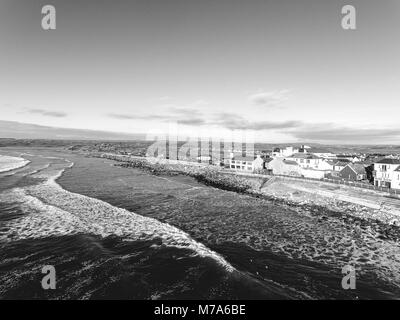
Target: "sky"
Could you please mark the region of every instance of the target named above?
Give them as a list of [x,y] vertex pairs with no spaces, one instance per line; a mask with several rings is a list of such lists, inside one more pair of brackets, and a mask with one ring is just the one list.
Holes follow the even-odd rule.
[[[400,144],[400,2],[396,0],[329,0],[250,0],[246,1],[230,0],[68,0],[0,0],[0,120],[27,123],[46,126],[130,133],[148,133],[167,130],[171,123],[178,122],[179,134],[220,136],[240,132],[252,132],[257,142],[298,142]],[[57,30],[41,29],[42,7],[48,3],[56,8]],[[343,30],[341,8],[348,3],[356,8],[356,30]]]

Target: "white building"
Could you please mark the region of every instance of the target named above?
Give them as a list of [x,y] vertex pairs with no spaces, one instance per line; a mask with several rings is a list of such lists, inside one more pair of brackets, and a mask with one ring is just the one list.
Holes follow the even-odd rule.
[[395,189],[400,189],[400,160],[391,158],[385,158],[375,163],[374,164],[374,182],[375,186],[385,187]]
[[335,160],[337,159],[336,154],[331,153],[327,152],[329,153],[312,153],[316,156],[324,159],[331,160]]
[[291,160],[286,160],[280,157],[277,157],[273,159],[273,160],[266,164],[266,168],[276,175],[282,175],[295,176],[302,177],[301,168],[295,161]]
[[360,157],[356,155],[347,155],[340,154],[336,155],[336,157],[339,161],[344,160],[346,160],[354,163],[362,161],[361,157]]
[[305,178],[321,179],[325,177],[327,173],[331,172],[330,171],[326,171],[313,169],[309,168],[308,169],[304,168],[301,169],[302,176],[307,177]]
[[254,172],[255,171],[264,169],[264,159],[259,155],[255,156],[257,157],[241,156],[235,156],[230,159],[229,160],[229,168],[232,169],[240,171]]
[[310,168],[318,170],[320,165],[324,160],[312,154],[302,153],[296,153],[286,159],[295,161],[301,168],[306,168],[306,169]]
[[279,148],[275,148],[272,153],[272,156],[275,157],[288,157],[293,155],[294,154],[299,152],[299,148],[295,148],[295,147],[290,146],[283,149]]
[[198,155],[197,160],[201,162],[206,162],[210,163],[212,159],[211,156],[203,155],[199,156]]
[[277,157],[271,161],[267,165],[266,163],[266,168],[272,171],[273,174],[278,175],[282,175],[302,177],[317,179],[324,178],[329,171],[315,169],[308,167],[308,168],[300,166],[297,162],[290,158],[285,159]]
[[395,171],[394,169],[393,179],[391,185],[392,188],[395,189],[400,190],[400,165]]

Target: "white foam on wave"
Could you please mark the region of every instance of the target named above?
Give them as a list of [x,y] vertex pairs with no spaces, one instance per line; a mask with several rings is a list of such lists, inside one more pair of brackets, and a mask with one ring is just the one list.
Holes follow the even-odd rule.
[[[227,270],[231,272],[235,270],[225,259],[202,244],[195,241],[186,233],[175,227],[152,218],[142,216],[121,208],[115,207],[103,201],[64,190],[56,181],[62,174],[67,167],[56,170],[49,168],[48,170],[39,172],[35,176],[46,177],[47,181],[37,185],[13,189],[0,195],[0,201],[9,202],[20,201],[20,206],[26,215],[8,222],[8,231],[0,235],[0,239],[11,241],[17,239],[40,238],[51,236],[57,236],[82,233],[88,233],[104,237],[115,235],[128,241],[133,240],[149,240],[160,239],[165,246],[189,249],[195,255],[212,258]],[[73,163],[69,161],[68,167],[72,167]]]
[[6,156],[0,155],[0,173],[11,171],[25,166],[29,164],[31,162],[30,161],[23,158],[17,157]]
[[50,167],[50,164],[46,164],[46,165],[33,171],[26,174],[27,175],[32,175],[37,173]]

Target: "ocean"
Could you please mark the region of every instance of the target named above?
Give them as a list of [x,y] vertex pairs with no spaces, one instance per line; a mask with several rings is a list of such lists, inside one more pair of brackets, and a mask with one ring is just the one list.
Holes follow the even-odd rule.
[[[5,299],[371,299],[394,299],[400,297],[400,233],[398,228],[386,226],[376,221],[367,221],[317,207],[297,207],[206,186],[187,176],[155,176],[136,169],[116,167],[111,160],[92,158],[47,148],[5,148],[0,150],[1,155],[20,156],[30,161],[26,166],[0,174],[0,298]],[[55,267],[57,286],[55,290],[44,290],[41,285],[42,269],[47,264]],[[342,283],[342,267],[352,265],[356,272],[356,289],[343,290]]]

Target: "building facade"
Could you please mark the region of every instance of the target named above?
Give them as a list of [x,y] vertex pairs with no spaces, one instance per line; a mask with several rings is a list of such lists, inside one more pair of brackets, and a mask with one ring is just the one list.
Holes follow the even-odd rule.
[[389,188],[396,189],[400,189],[400,160],[392,158],[385,158],[381,160],[374,164],[374,185],[376,186]]
[[285,160],[282,158],[277,157],[268,163],[267,162],[266,168],[276,175],[284,175],[301,177],[302,175],[301,168],[295,161],[291,160]]
[[287,160],[292,160],[294,161],[302,168],[308,169],[309,168],[318,170],[321,162],[324,160],[312,154],[302,153],[297,153],[287,158]]
[[229,160],[229,168],[235,170],[239,171],[252,172],[264,169],[264,159],[259,155],[255,156],[257,157],[241,156],[235,156],[230,159]]

